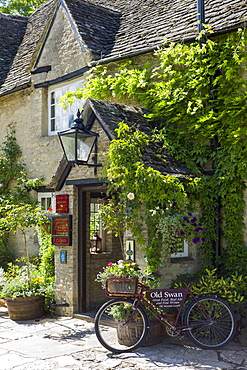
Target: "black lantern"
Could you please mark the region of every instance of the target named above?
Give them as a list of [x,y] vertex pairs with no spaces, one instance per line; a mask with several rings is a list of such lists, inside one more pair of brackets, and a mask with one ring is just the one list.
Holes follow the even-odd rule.
[[[58,132],[59,139],[66,157],[68,161],[73,162],[77,164],[87,164],[90,155],[92,151],[93,146],[95,145],[97,151],[97,137],[100,135],[87,129],[86,129],[82,118],[79,109],[77,113],[77,118],[75,119],[73,124],[71,128]],[[92,166],[97,166],[97,164],[92,164]]]

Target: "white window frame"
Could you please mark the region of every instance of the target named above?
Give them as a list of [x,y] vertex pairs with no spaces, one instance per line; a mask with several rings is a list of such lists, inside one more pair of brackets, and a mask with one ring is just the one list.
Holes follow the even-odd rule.
[[66,110],[61,106],[60,107],[61,102],[59,100],[66,92],[70,91],[74,91],[83,86],[84,82],[81,78],[79,79],[75,80],[66,83],[54,85],[48,88],[48,120],[49,118],[48,127],[48,136],[56,135],[60,131],[68,128],[72,125],[77,113],[78,109],[81,109],[83,105],[83,101],[79,99],[75,99],[74,103],[68,106]]
[[41,208],[42,204],[42,199],[46,199],[50,198],[51,200],[51,202],[50,207],[47,203],[47,201],[45,201],[45,206],[41,209],[47,211],[49,209],[47,208],[52,208],[53,211],[56,212],[55,208],[56,206],[55,197],[55,193],[51,192],[38,192],[38,201],[40,205]]
[[188,243],[185,239],[184,241],[183,250],[180,251],[175,253],[171,254],[171,258],[187,257],[188,257]]

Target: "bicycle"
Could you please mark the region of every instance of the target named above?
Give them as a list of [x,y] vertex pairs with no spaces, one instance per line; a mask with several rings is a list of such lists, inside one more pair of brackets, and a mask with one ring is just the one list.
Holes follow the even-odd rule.
[[[234,336],[236,328],[236,323],[234,314],[229,304],[215,294],[202,294],[196,297],[190,290],[191,285],[198,280],[190,278],[183,278],[187,283],[187,287],[183,289],[151,289],[146,285],[133,278],[107,278],[106,283],[105,292],[107,296],[113,298],[101,306],[95,317],[95,333],[100,343],[108,350],[114,353],[119,353],[133,351],[143,344],[148,335],[150,324],[150,320],[146,310],[147,309],[166,327],[166,331],[169,336],[174,336],[181,335],[184,331],[194,344],[203,349],[216,349],[221,348],[227,344]],[[169,322],[165,316],[164,310],[171,309],[177,308],[174,323]],[[190,300],[185,304],[185,300],[190,295]]]

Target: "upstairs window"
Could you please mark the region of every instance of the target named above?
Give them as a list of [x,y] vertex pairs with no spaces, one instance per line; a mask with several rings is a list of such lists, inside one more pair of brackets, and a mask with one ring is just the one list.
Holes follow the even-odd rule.
[[50,192],[39,192],[38,195],[38,201],[40,205],[41,209],[42,210],[47,211],[45,210],[52,209],[54,212],[55,210],[55,194]]
[[83,86],[83,81],[81,80],[76,82],[65,85],[60,86],[56,88],[53,87],[49,89],[48,93],[49,95],[48,104],[49,102],[49,135],[54,135],[58,132],[65,129],[71,127],[76,116],[77,110],[82,108],[83,102],[82,100],[76,99],[73,104],[68,106],[66,110],[61,106],[60,98],[69,91],[74,91]]

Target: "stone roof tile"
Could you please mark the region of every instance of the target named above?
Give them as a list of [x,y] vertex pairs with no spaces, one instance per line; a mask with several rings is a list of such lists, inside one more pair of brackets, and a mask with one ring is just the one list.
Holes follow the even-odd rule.
[[90,50],[95,53],[101,55],[102,50],[106,51],[111,50],[115,42],[115,36],[118,30],[120,25],[120,21],[121,13],[107,9],[98,5],[96,5],[79,0],[65,0],[69,10],[76,24],[83,41]]
[[[116,138],[116,134],[115,130],[117,129],[120,122],[123,122],[131,127],[138,127],[140,130],[148,135],[151,135],[151,125],[147,118],[143,116],[149,112],[144,109],[120,104],[116,104],[100,100],[92,99],[91,98],[86,100],[84,107],[85,111],[89,105],[90,106],[96,117],[108,135],[110,139]],[[143,160],[144,164],[160,172],[164,175],[170,175],[182,178],[190,176],[193,176],[191,171],[181,162],[171,157],[167,151],[162,147],[162,143],[154,142],[152,141],[148,147],[145,150],[143,154]],[[87,128],[91,129],[91,125]]]
[[26,27],[29,18],[25,17],[5,14],[0,14],[0,45],[1,43],[0,52],[0,85],[4,83],[5,79],[12,64],[21,42],[25,33]]
[[[176,41],[195,38],[197,34],[197,7],[196,0],[74,0],[59,0],[65,2],[84,43],[95,55],[95,58],[104,61],[127,57],[132,55],[149,51],[163,44],[165,39]],[[51,0],[39,7],[29,19],[24,37],[23,36],[26,19],[22,17],[2,17],[10,20],[7,29],[11,30],[11,24],[15,22],[19,31],[8,32],[4,42],[8,44],[7,37],[13,37],[20,49],[16,53],[16,47],[12,48],[8,56],[4,55],[6,62],[2,63],[4,51],[0,52],[0,65],[2,72],[0,76],[0,95],[12,91],[16,88],[24,86],[30,81],[30,75],[28,70],[32,56],[37,47],[42,41],[43,36],[58,0]],[[247,19],[247,0],[205,0],[205,23],[210,24],[214,31],[225,31],[242,26]]]
[[31,59],[34,51],[47,24],[47,21],[53,13],[54,6],[58,0],[51,0],[46,3],[42,5],[29,17],[28,21],[25,26],[25,30],[22,29],[23,36],[21,40],[16,37],[13,30],[9,29],[9,33],[15,38],[16,44],[18,41],[20,45],[17,52],[14,57],[13,62],[5,79],[1,86],[0,91],[0,95],[2,95],[17,88],[27,86],[30,82],[30,74],[28,70]]

